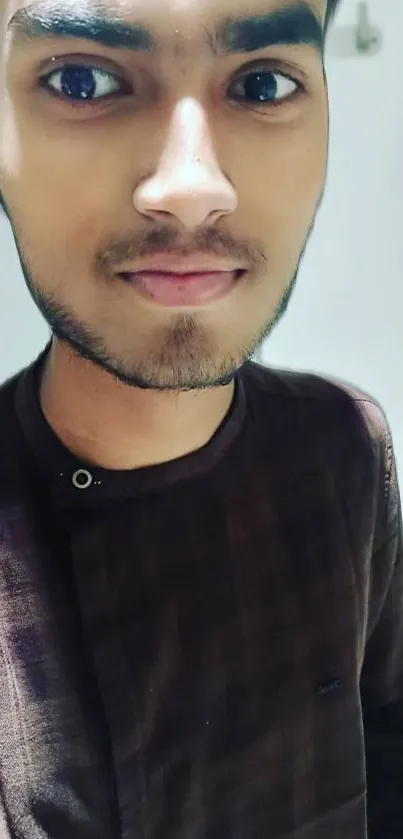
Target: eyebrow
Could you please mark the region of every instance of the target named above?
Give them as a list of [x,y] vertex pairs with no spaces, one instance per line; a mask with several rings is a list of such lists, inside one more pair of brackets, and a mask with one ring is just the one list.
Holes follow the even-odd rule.
[[322,54],[324,47],[324,31],[311,6],[301,0],[292,4],[272,11],[264,15],[247,18],[242,20],[228,19],[218,34],[218,40],[220,49],[227,53],[236,52],[251,52],[278,45],[307,45],[312,46]]
[[[53,0],[40,0],[16,11],[8,25],[8,31],[13,32],[17,40],[30,41],[45,39],[78,39],[92,41],[109,48],[157,53],[163,52],[163,46],[148,27],[142,24],[128,23],[124,20],[102,15],[96,10],[75,11],[64,4],[58,8]],[[203,40],[214,55],[252,52],[278,45],[310,45],[323,55],[324,48],[324,30],[312,7],[304,0],[299,0],[293,4],[275,9],[266,14],[241,19],[234,16],[228,17],[215,31],[203,29]]]

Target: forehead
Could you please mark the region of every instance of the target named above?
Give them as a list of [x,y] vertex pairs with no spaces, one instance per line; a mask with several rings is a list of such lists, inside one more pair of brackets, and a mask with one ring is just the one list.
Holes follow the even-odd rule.
[[298,21],[298,10],[301,14],[300,21],[305,11],[310,10],[323,26],[326,10],[327,0],[0,0],[0,10],[2,14],[4,28],[20,11],[47,19],[64,18],[87,19],[93,16],[105,19],[118,20],[145,26],[161,40],[181,42],[184,49],[191,40],[194,50],[194,42],[202,39],[202,33],[218,24],[231,19],[257,19],[260,15],[262,20],[272,13],[295,10],[295,21]]

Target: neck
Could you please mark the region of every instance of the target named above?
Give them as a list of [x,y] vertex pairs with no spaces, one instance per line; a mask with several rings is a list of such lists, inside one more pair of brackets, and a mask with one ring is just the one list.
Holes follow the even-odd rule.
[[165,463],[187,455],[206,445],[223,421],[231,405],[234,392],[234,384],[205,390],[182,393],[145,390],[125,385],[89,361],[78,356],[66,346],[55,341],[51,348],[42,382],[40,398],[42,409],[48,422],[64,445],[79,458],[106,469],[127,470]]

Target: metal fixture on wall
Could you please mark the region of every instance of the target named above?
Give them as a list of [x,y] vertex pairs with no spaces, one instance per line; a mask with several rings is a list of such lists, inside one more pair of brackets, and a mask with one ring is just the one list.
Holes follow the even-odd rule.
[[347,26],[338,26],[337,23],[330,27],[326,51],[327,56],[331,58],[342,58],[347,59],[365,57],[374,57],[381,51],[383,42],[381,29],[372,22],[369,2],[359,2],[356,6],[356,12],[357,18],[354,24]]

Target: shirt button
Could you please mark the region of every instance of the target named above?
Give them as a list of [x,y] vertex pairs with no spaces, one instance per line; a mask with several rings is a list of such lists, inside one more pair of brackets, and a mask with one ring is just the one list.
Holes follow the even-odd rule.
[[72,478],[72,482],[75,488],[82,490],[87,489],[92,485],[93,481],[93,477],[90,472],[84,469],[79,469],[73,474]]

